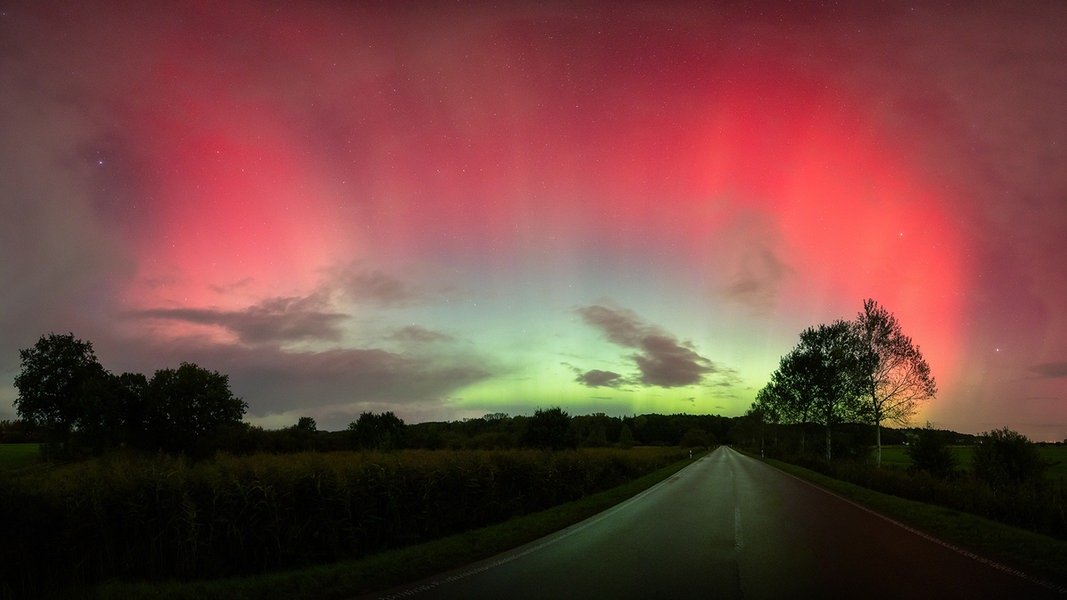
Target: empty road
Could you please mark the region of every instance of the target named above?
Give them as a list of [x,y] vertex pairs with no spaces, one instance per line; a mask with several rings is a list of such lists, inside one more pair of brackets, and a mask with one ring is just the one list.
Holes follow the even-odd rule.
[[471,566],[381,594],[379,598],[472,599],[505,598],[509,600],[576,598],[641,599],[888,598],[1036,598],[1064,596],[1044,585],[975,558],[923,536],[834,495],[723,446],[662,483],[613,508],[561,532]]

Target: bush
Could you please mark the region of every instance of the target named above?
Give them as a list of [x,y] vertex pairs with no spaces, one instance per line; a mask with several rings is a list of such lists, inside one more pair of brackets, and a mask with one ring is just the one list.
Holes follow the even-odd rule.
[[1008,487],[1039,484],[1042,480],[1046,466],[1034,444],[1027,437],[1006,427],[983,434],[973,456],[973,472],[976,477],[988,483],[995,491]]
[[917,439],[906,451],[912,462],[912,469],[918,471],[924,471],[932,475],[940,477],[947,477],[955,474],[957,466],[955,457],[947,442],[946,433],[934,429],[928,424],[926,428],[919,431]]

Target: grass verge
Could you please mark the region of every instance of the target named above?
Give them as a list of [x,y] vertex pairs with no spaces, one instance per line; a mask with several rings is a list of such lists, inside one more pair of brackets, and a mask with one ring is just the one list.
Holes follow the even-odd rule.
[[611,507],[666,479],[699,457],[681,461],[625,484],[575,501],[498,524],[414,546],[391,550],[356,560],[256,576],[185,582],[174,581],[150,582],[113,581],[85,591],[80,597],[95,600],[134,600],[138,599],[173,600],[224,598],[233,600],[272,599],[298,600],[302,599],[339,600],[386,589],[466,565],[516,547],[572,525]]
[[1067,554],[1067,541],[1054,538],[1000,523],[992,520],[943,507],[905,499],[846,482],[788,463],[771,459],[760,459],[776,468],[811,482],[832,492],[951,544],[1032,576],[1061,585],[1067,585],[1067,563],[1063,559]]

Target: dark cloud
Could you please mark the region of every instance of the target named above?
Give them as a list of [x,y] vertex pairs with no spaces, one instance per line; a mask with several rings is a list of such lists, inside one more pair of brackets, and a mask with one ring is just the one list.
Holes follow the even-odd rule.
[[617,387],[624,382],[621,374],[609,371],[593,369],[579,374],[575,380],[589,387]]
[[338,341],[341,337],[340,325],[349,315],[329,311],[326,301],[317,295],[304,297],[269,298],[242,311],[227,311],[211,309],[186,308],[170,309],[153,309],[141,311],[135,314],[142,317],[174,320],[203,325],[219,326],[232,332],[242,343],[254,345],[271,344],[310,340]]
[[641,373],[640,378],[641,383],[663,387],[674,387],[698,384],[702,382],[704,375],[716,371],[711,361],[699,355],[691,348],[681,344],[676,339],[663,335],[650,334],[642,338],[641,346],[645,353],[632,355]]
[[1067,377],[1067,361],[1061,362],[1052,362],[1039,364],[1030,368],[1030,371],[1035,374],[1040,378],[1063,378]]
[[700,355],[688,344],[682,342],[655,326],[644,323],[634,312],[624,309],[616,309],[596,305],[579,308],[578,312],[586,323],[602,331],[609,340],[618,345],[641,351],[631,355],[639,371],[636,381],[642,384],[663,387],[676,387],[703,383],[705,375],[717,372],[717,367],[708,359]]
[[625,347],[640,347],[641,339],[648,328],[634,312],[624,309],[613,309],[598,305],[579,308],[578,313],[586,323],[601,330],[607,337],[612,342]]

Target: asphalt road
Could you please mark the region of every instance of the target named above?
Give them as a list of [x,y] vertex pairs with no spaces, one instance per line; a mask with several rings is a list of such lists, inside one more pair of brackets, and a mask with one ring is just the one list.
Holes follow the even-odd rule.
[[1065,597],[1055,590],[1009,570],[929,538],[801,480],[723,446],[662,483],[609,510],[565,530],[496,557],[383,594],[380,598],[459,599],[637,599],[892,598],[1024,598]]

